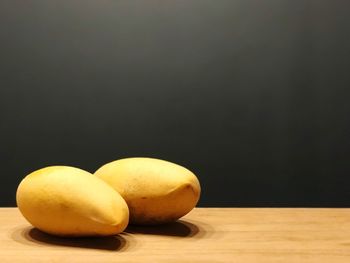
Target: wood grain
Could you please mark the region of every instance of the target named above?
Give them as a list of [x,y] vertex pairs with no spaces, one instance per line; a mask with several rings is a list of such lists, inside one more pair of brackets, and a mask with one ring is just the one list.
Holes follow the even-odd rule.
[[0,262],[148,262],[248,262],[344,262],[350,263],[350,209],[324,209],[248,208],[196,208],[189,214],[176,223],[165,226],[155,227],[129,227],[126,232],[118,236],[105,238],[92,238],[70,239],[58,238],[47,235],[30,226],[21,215],[17,208],[0,208]]

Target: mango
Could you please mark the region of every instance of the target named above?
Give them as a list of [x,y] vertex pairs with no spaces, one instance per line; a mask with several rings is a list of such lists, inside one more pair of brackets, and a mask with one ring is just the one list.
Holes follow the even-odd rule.
[[199,199],[201,190],[199,181],[195,175],[189,170],[177,164],[163,160],[151,158],[134,157],[117,160],[104,165],[95,172],[95,175],[109,184],[117,191],[118,191],[128,204],[130,215],[130,223],[141,225],[156,225],[175,221],[189,212],[195,207]]
[[16,199],[19,210],[30,223],[41,231],[54,235],[61,236],[105,236],[118,234],[126,228],[129,218],[129,213],[127,205],[123,198],[110,186],[89,172],[77,168],[66,166],[50,166],[33,172],[26,176],[21,182],[18,187],[16,195]]

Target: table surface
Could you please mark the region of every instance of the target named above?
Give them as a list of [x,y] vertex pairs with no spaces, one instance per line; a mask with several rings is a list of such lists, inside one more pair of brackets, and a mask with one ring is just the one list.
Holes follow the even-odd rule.
[[27,223],[20,213],[17,208],[0,208],[0,262],[130,262],[165,262],[169,263],[188,262],[305,262],[350,262],[350,209],[264,208],[197,208],[177,222],[166,226],[148,227],[130,227],[123,233],[117,236],[102,238],[59,238],[44,234]]

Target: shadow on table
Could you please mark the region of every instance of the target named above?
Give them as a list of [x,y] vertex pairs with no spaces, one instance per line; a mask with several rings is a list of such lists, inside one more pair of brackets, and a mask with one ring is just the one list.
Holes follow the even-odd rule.
[[126,233],[135,234],[159,235],[165,236],[180,237],[184,238],[189,237],[201,238],[207,235],[207,231],[203,227],[198,224],[191,223],[187,221],[181,220],[172,223],[162,224],[164,225],[147,226],[129,225],[125,231]]
[[32,245],[36,245],[41,244],[57,246],[70,247],[82,248],[103,250],[114,251],[119,251],[124,250],[128,245],[126,239],[119,235],[106,237],[87,237],[79,238],[75,237],[73,238],[63,237],[59,237],[47,234],[35,228],[27,227],[23,229],[17,229],[17,231],[13,232],[12,237],[15,241],[26,244]]
[[179,220],[168,224],[153,226],[141,226],[129,225],[125,231],[119,235],[106,237],[95,237],[71,238],[59,237],[47,234],[33,227],[23,226],[17,228],[10,234],[13,240],[26,245],[35,246],[65,247],[102,250],[107,251],[134,251],[139,249],[140,245],[137,239],[137,234],[165,236],[183,238],[193,238],[198,239],[212,235],[213,229],[211,226],[204,223],[191,220],[191,222],[183,220]]

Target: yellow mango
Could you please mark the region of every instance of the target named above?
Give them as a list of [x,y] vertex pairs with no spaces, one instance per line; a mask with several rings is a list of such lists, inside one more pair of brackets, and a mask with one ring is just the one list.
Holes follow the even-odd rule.
[[31,173],[22,180],[18,187],[16,197],[18,208],[26,219],[35,227],[47,233],[60,236],[104,236],[117,234],[121,232],[126,228],[129,218],[129,213],[127,205],[122,197],[110,186],[90,173],[77,168],[66,166],[50,166]]
[[118,191],[128,204],[130,215],[130,222],[133,224],[148,225],[153,225],[171,222],[176,220],[191,211],[196,205],[199,199],[201,190],[199,181],[195,175],[189,170],[179,165],[161,159],[134,157],[136,158],[127,158],[111,162],[98,169],[94,174],[109,184],[117,191]]

